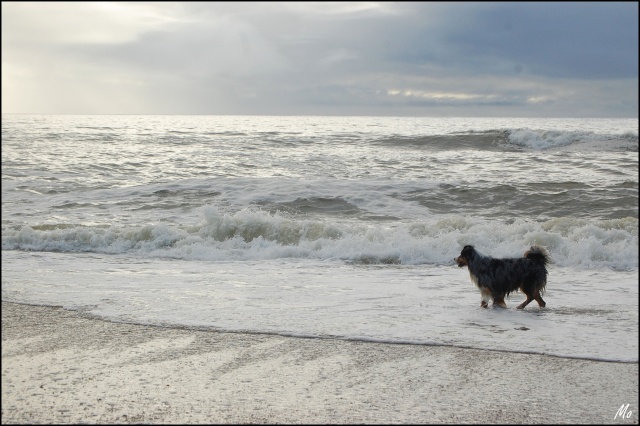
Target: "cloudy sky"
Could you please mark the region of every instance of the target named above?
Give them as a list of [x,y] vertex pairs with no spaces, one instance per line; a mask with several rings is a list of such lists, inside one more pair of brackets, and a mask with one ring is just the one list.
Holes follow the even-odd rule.
[[8,113],[323,115],[582,117],[638,117],[638,4],[607,2],[543,3],[317,2],[232,2],[124,2],[48,3],[26,2],[2,2],[2,111]]

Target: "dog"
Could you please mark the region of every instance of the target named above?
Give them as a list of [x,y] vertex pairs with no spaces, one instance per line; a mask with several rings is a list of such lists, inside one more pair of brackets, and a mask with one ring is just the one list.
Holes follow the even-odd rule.
[[534,299],[540,307],[545,307],[546,303],[541,296],[546,287],[548,272],[546,266],[550,261],[549,253],[543,248],[538,246],[533,246],[525,252],[523,258],[508,258],[500,259],[482,255],[472,245],[466,245],[455,260],[459,267],[467,266],[472,280],[480,290],[481,296],[481,307],[488,308],[488,300],[493,299],[493,304],[503,308],[507,308],[504,298],[514,291],[519,290],[527,296],[526,300],[516,308],[523,309]]

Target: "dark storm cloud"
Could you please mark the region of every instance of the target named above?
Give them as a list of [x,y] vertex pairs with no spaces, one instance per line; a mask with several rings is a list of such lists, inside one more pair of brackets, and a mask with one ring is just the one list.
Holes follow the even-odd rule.
[[504,4],[478,11],[473,18],[465,21],[465,25],[459,25],[445,37],[444,43],[451,49],[481,62],[493,57],[506,59],[518,64],[532,73],[552,77],[593,79],[608,78],[636,78],[638,73],[638,3],[518,3],[514,4]]
[[[526,71],[540,76],[570,78],[636,78],[638,71],[638,8],[636,3],[461,3],[441,4],[417,3],[404,5],[400,8],[402,15],[384,21],[369,33],[376,42],[370,44],[369,53],[380,60],[415,65],[433,65],[451,72],[463,74],[514,72]],[[502,67],[507,62],[513,66]]]

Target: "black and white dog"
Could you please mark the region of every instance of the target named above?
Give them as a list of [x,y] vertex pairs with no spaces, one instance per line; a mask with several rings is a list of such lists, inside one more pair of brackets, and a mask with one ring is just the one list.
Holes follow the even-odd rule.
[[504,298],[514,291],[521,290],[528,298],[516,308],[522,309],[535,299],[540,307],[545,307],[545,303],[541,296],[546,286],[548,273],[546,266],[550,261],[549,253],[543,248],[538,246],[533,246],[526,252],[522,258],[510,258],[500,259],[482,255],[471,245],[467,245],[462,250],[460,254],[455,260],[459,267],[467,266],[472,280],[480,290],[482,298],[481,307],[488,307],[488,299],[493,299],[493,304],[506,309]]

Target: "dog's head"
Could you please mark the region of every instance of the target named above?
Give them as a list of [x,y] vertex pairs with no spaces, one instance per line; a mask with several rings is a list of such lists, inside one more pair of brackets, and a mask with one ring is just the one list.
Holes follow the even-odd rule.
[[474,255],[475,251],[474,247],[470,245],[466,245],[462,250],[459,256],[453,260],[458,264],[459,268],[460,267],[468,266],[470,258]]

